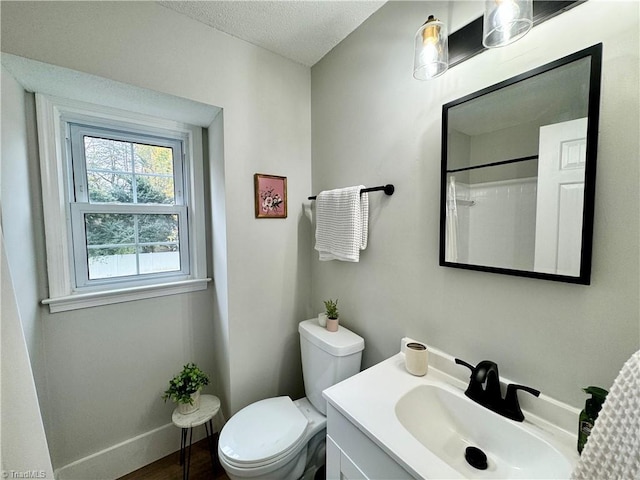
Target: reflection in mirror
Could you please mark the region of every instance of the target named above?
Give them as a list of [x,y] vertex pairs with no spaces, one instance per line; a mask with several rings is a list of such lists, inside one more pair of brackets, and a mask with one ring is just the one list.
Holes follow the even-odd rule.
[[600,81],[601,45],[597,45],[443,106],[443,122],[440,265],[586,284],[590,281],[591,246]]

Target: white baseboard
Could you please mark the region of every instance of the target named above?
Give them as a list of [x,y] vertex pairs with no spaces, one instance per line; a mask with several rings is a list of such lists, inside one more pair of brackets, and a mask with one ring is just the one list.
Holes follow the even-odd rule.
[[[95,480],[116,479],[164,457],[180,449],[180,429],[170,423],[100,451],[55,470],[55,479],[60,480]],[[193,433],[193,443],[206,437],[204,428],[195,427]]]

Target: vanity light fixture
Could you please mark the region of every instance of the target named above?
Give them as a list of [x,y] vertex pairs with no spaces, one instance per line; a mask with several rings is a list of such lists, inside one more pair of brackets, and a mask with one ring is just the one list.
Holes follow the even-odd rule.
[[418,30],[415,36],[414,69],[413,77],[419,80],[429,80],[437,77],[443,74],[448,68],[448,38],[446,26],[432,15],[430,15],[427,20]]
[[488,48],[492,48],[504,46],[514,42],[524,36],[532,28],[533,22],[533,0],[485,0],[485,8],[483,20],[483,45]]

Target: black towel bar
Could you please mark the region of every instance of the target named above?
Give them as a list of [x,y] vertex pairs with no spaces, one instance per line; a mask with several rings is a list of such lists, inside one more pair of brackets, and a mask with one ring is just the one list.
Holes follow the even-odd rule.
[[[366,192],[383,191],[387,195],[393,195],[395,189],[394,185],[390,184],[386,184],[388,185],[379,186],[375,187],[365,188],[360,191],[361,194]],[[314,200],[318,197],[316,196],[311,196],[307,198],[310,200]]]

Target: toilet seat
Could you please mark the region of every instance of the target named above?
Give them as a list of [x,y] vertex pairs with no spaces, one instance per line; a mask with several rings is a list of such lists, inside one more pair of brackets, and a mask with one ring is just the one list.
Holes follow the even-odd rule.
[[307,441],[305,433],[308,423],[307,419],[288,396],[263,399],[250,405],[233,415],[222,430],[219,440],[219,450],[229,464],[239,468],[248,469],[260,467],[274,463],[296,451],[300,445]]

